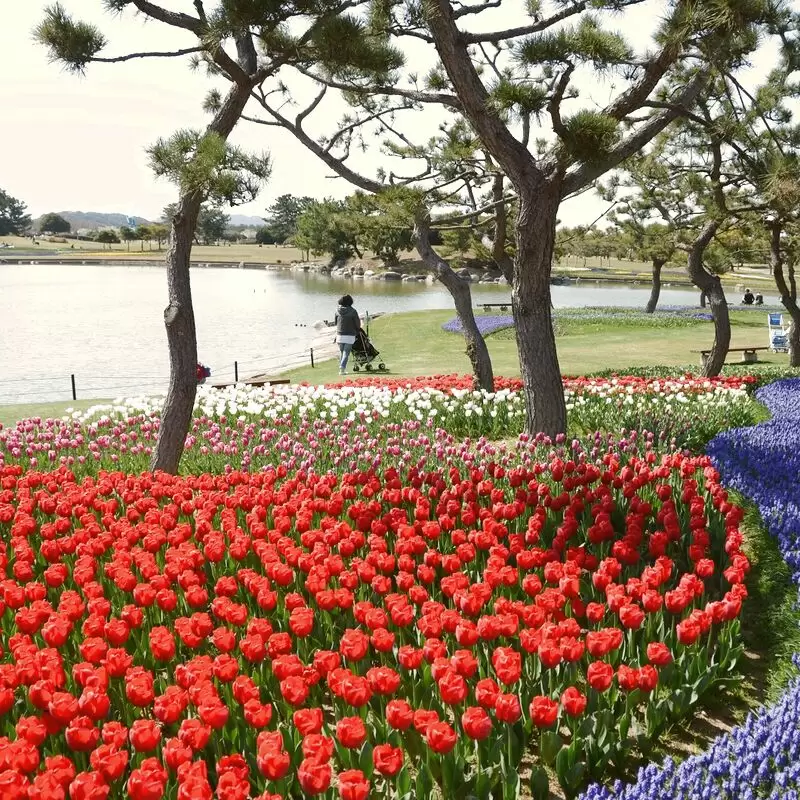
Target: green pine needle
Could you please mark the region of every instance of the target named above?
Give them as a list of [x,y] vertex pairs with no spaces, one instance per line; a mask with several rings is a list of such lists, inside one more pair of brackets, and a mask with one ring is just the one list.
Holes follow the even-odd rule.
[[45,9],[44,19],[33,31],[34,39],[48,48],[50,61],[62,63],[68,71],[83,74],[86,67],[97,53],[107,44],[106,39],[96,27],[90,24],[73,20],[60,3],[55,3]]
[[615,119],[598,112],[583,110],[563,120],[566,132],[562,140],[562,145],[573,159],[581,162],[590,163],[603,159],[607,154],[619,141],[620,137],[619,122]]
[[602,29],[596,19],[590,16],[582,20],[579,25],[566,27],[554,33],[549,32],[528,37],[517,47],[517,54],[520,61],[527,65],[543,65],[573,62],[591,62],[596,69],[604,69],[616,65],[629,63],[632,57],[631,48],[620,34]]

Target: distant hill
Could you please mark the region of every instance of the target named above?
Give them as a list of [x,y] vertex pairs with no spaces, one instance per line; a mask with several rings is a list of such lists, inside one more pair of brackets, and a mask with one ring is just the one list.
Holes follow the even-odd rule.
[[[57,213],[69,222],[73,232],[82,229],[95,229],[107,227],[119,227],[129,225],[129,215],[119,213],[85,212],[79,211],[58,211]],[[262,217],[233,214],[230,218],[230,225],[260,228],[266,224]],[[155,221],[133,215],[136,225],[143,225],[150,224]],[[38,218],[34,222],[34,228],[38,227]]]
[[[129,224],[130,217],[126,214],[114,213],[70,211],[58,211],[57,213],[69,222],[73,232],[80,229],[95,229],[107,227],[121,227]],[[151,222],[143,217],[133,217],[137,225],[147,224]],[[38,226],[38,219],[34,221],[34,227]]]
[[265,226],[265,221],[263,217],[241,215],[237,214],[230,215],[230,225],[235,226],[243,226],[259,228]]

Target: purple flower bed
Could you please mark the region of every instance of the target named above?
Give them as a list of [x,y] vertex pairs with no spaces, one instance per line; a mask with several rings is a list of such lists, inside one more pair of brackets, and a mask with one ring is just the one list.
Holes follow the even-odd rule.
[[675,800],[684,798],[694,800],[798,800],[800,781],[800,680],[795,680],[777,703],[749,716],[743,724],[715,740],[709,749],[678,764],[667,758],[663,765],[652,764],[640,769],[636,783],[627,786],[618,781],[610,788],[593,785],[581,796],[581,800]]
[[[749,716],[745,723],[715,741],[708,750],[677,765],[670,758],[660,765],[651,764],[641,769],[636,784],[625,785],[619,782],[610,787],[593,785],[581,796],[581,800],[672,800],[679,797],[706,800],[800,800],[800,679],[795,679],[778,702]],[[760,389],[755,396],[772,412],[772,419],[749,428],[732,429],[719,434],[709,443],[707,450],[727,486],[740,492],[756,504],[769,531],[777,539],[782,555],[792,570],[794,582],[800,586],[800,378],[776,381]],[[795,654],[792,661],[800,668],[800,655]]]
[[[476,315],[475,319],[481,335],[485,336],[499,330],[515,326],[512,315],[490,315]],[[463,329],[460,321],[457,317],[442,325],[442,329],[447,332],[458,333],[463,333]]]

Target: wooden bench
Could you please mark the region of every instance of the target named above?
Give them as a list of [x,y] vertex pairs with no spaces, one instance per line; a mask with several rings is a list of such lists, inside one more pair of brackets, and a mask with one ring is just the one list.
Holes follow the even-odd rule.
[[485,312],[489,312],[493,308],[498,308],[503,311],[509,310],[510,303],[480,303],[478,307],[482,308]]
[[216,388],[221,389],[242,384],[255,387],[277,385],[285,385],[290,384],[290,379],[276,378],[272,378],[270,379],[259,379],[238,381],[239,383],[234,382],[214,384],[211,384],[212,388]]
[[[742,353],[741,363],[749,364],[758,362],[757,350],[758,351],[771,349],[767,346],[751,346],[749,347],[732,347],[728,348],[728,353],[738,352]],[[711,352],[711,348],[702,350],[692,350],[692,352],[701,353],[701,364],[704,364]]]

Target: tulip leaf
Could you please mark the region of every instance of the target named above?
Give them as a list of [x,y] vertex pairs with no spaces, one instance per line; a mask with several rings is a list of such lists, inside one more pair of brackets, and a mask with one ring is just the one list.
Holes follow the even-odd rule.
[[421,765],[417,774],[414,787],[414,794],[416,798],[428,798],[433,794],[434,783],[432,775],[427,765]]
[[546,772],[540,767],[533,770],[530,783],[531,792],[533,800],[548,800],[550,793],[550,782]]
[[397,794],[401,797],[405,797],[410,794],[412,787],[412,781],[408,770],[404,765],[396,777]]
[[544,763],[549,765],[553,763],[562,746],[561,737],[553,731],[543,731],[540,737],[540,741],[539,750],[541,759]]

